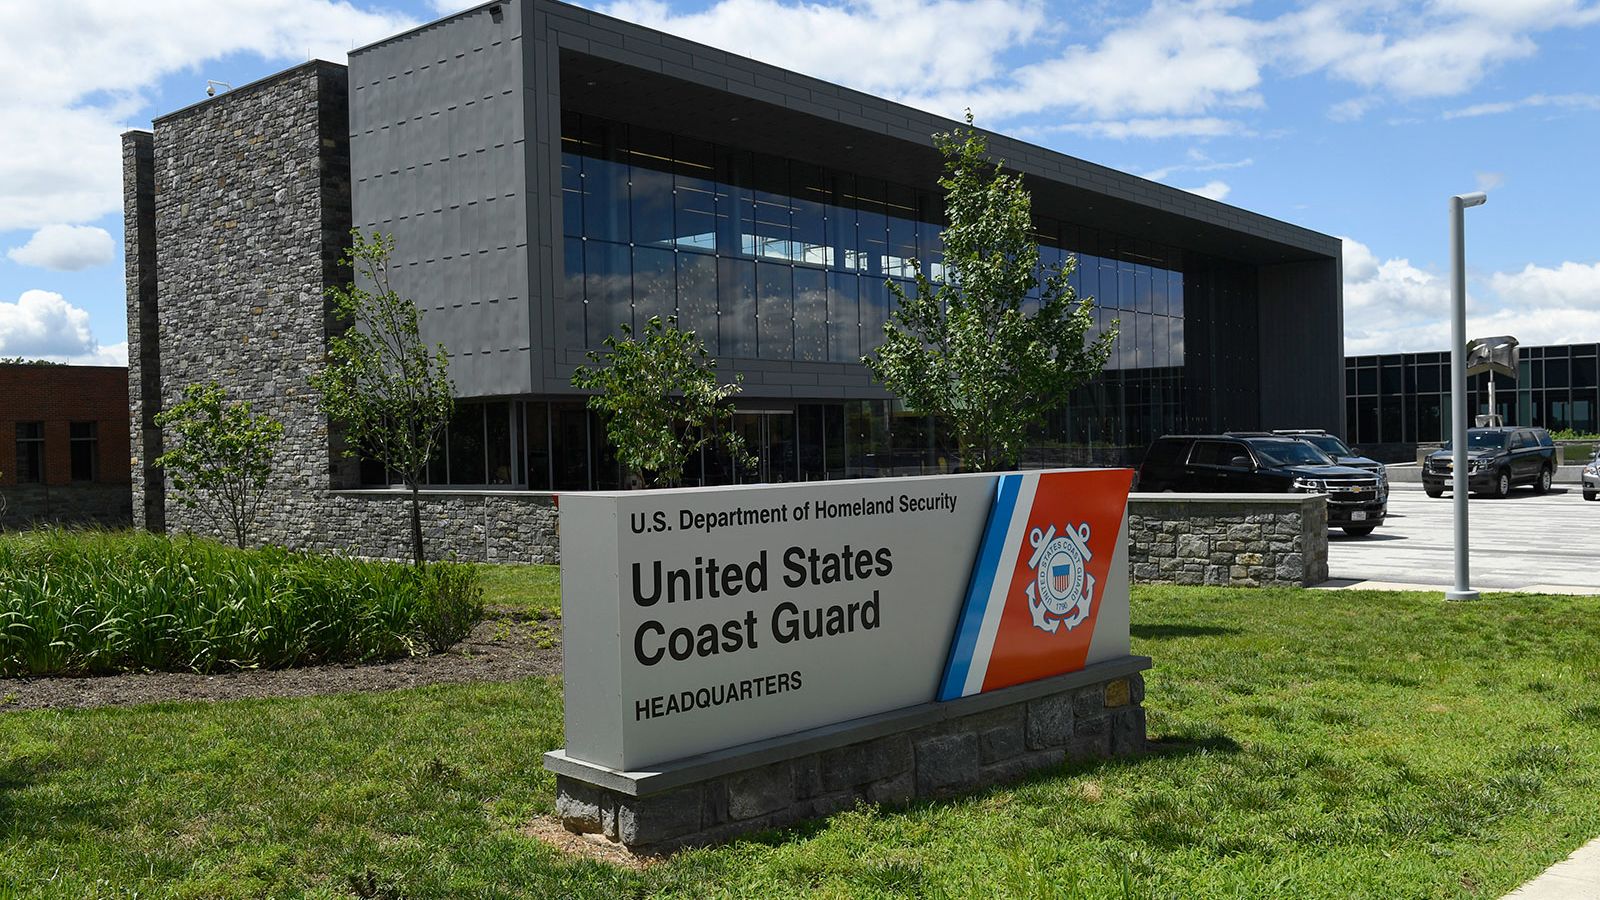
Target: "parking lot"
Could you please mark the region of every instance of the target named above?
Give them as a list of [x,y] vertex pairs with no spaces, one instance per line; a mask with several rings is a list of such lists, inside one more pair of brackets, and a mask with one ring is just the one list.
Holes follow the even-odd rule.
[[[1588,593],[1600,593],[1600,502],[1585,502],[1577,486],[1559,487],[1540,497],[1527,488],[1517,488],[1506,500],[1471,498],[1469,508],[1472,587],[1480,589]],[[1330,534],[1330,586],[1375,586],[1383,584],[1449,585],[1453,579],[1453,505],[1449,494],[1437,499],[1427,497],[1420,485],[1393,484],[1387,521],[1367,538],[1351,538],[1336,530]]]

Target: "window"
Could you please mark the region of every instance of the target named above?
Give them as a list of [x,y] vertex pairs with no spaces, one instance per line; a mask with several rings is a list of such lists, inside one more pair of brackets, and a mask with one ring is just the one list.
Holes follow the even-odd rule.
[[98,437],[98,422],[74,422],[69,425],[70,445],[70,473],[72,481],[97,481]]
[[1244,445],[1231,442],[1211,441],[1196,441],[1190,456],[1190,465],[1223,466],[1230,466],[1235,457],[1250,457]]
[[43,481],[43,422],[21,422],[16,424],[16,482],[21,483],[39,483]]

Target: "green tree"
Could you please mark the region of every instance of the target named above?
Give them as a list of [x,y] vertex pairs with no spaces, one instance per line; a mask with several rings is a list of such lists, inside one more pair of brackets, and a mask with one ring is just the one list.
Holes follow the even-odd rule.
[[[987,471],[1016,465],[1028,428],[1062,406],[1069,392],[1102,371],[1116,334],[1115,324],[1088,345],[1084,339],[1095,322],[1091,298],[1078,298],[1067,281],[1076,259],[1040,271],[1038,247],[1034,239],[1030,196],[1019,174],[1007,174],[988,158],[985,137],[974,129],[970,110],[966,129],[933,135],[946,163],[939,183],[945,191],[948,225],[943,232],[943,275],[935,280],[915,261],[915,296],[910,296],[894,281],[888,283],[897,307],[885,324],[883,343],[863,361],[880,382],[913,409],[942,418],[954,429],[964,470]],[[1025,298],[1038,288],[1038,308],[1030,313],[1024,308]]]
[[270,480],[273,458],[284,431],[281,423],[267,415],[255,415],[250,401],[229,402],[226,390],[213,380],[205,384],[191,384],[185,389],[182,401],[156,416],[156,424],[171,429],[174,446],[154,461],[170,477],[179,502],[202,516],[223,535],[231,533],[238,547],[246,548]]
[[327,289],[335,315],[349,327],[330,338],[327,366],[311,378],[326,414],[343,429],[347,455],[363,455],[397,474],[410,493],[413,558],[418,568],[425,564],[419,491],[454,409],[454,389],[448,375],[448,359],[443,345],[428,346],[421,339],[419,329],[421,313],[413,301],[400,296],[390,287],[389,264],[394,248],[394,239],[377,232],[366,236],[352,230],[352,246],[340,262],[354,271],[355,281]]
[[703,447],[716,442],[724,446],[741,466],[755,464],[739,436],[730,430],[731,412],[725,401],[740,391],[741,376],[727,384],[719,382],[714,361],[694,331],[678,330],[675,317],[652,317],[637,340],[628,324],[621,325],[622,339],[609,335],[604,341],[605,351],[589,351],[594,368],[579,366],[571,380],[577,388],[599,392],[589,398],[588,406],[605,416],[607,435],[624,467],[652,486],[674,486],[680,483],[688,460]]

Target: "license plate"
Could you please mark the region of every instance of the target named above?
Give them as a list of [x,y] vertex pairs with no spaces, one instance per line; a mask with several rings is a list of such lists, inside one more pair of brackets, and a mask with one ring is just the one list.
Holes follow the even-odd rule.
[[1363,511],[1353,511],[1351,516],[1352,521],[1363,521],[1367,519],[1367,512]]

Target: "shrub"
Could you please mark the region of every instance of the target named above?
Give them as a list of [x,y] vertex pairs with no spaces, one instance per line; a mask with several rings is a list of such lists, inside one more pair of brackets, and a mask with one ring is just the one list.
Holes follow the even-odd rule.
[[107,532],[50,530],[0,538],[0,676],[51,674],[98,674],[135,670],[210,672],[394,659],[442,650],[462,638],[483,615],[482,592],[473,566],[444,562],[425,568],[274,549],[238,550],[207,539]]

